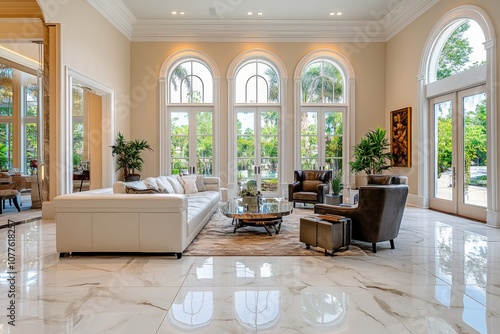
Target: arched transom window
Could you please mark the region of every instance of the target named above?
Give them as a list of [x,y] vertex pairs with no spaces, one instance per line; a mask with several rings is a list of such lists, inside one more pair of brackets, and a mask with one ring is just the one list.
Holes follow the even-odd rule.
[[212,75],[208,67],[204,64],[196,60],[189,60],[181,63],[176,66],[171,73],[169,82],[170,84],[170,103],[213,103],[213,90]]
[[236,103],[279,103],[280,99],[279,92],[279,84],[278,75],[275,69],[261,60],[252,60],[243,65],[238,71],[235,83],[236,99]]

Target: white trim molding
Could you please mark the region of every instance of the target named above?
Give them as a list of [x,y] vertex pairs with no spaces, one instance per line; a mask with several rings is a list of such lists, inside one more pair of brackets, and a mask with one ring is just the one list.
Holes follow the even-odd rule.
[[466,19],[471,19],[478,23],[485,35],[486,65],[486,83],[487,95],[486,99],[487,111],[487,164],[488,178],[486,222],[489,226],[500,227],[499,214],[499,202],[500,196],[499,192],[498,159],[497,89],[496,38],[493,24],[487,13],[479,7],[472,5],[465,5],[454,8],[443,16],[434,26],[429,35],[425,44],[420,63],[417,88],[418,140],[421,146],[418,151],[419,170],[418,185],[418,196],[424,199],[423,204],[429,197],[429,184],[431,175],[429,174],[428,157],[430,153],[430,135],[428,127],[429,121],[429,110],[427,96],[427,86],[436,80],[436,58],[447,38],[457,24]]
[[108,0],[104,1],[100,0],[86,0],[92,6],[102,15],[114,26],[126,37],[130,40],[132,40],[133,27],[137,20],[133,13],[125,6],[121,0]]
[[166,58],[161,67],[158,78],[159,82],[158,88],[159,104],[159,140],[158,144],[159,150],[159,175],[166,175],[169,173],[168,160],[170,149],[170,136],[167,130],[168,126],[168,116],[167,118],[169,96],[168,93],[167,80],[170,74],[181,61],[196,59],[208,66],[212,75],[213,87],[213,104],[214,112],[213,117],[214,127],[213,131],[214,135],[213,162],[213,172],[214,176],[220,176],[220,97],[220,72],[216,63],[208,54],[195,49],[184,49],[175,52]]
[[301,77],[304,67],[313,60],[321,58],[328,59],[335,63],[341,69],[345,82],[345,103],[347,108],[344,132],[343,151],[343,164],[342,168],[344,172],[344,184],[348,184],[351,188],[355,186],[355,174],[351,175],[349,166],[348,165],[349,157],[352,156],[352,148],[356,139],[355,135],[356,93],[356,80],[354,70],[348,59],[343,55],[336,51],[328,49],[319,49],[311,52],[302,58],[296,67],[294,74],[294,116],[295,124],[294,128],[295,132],[294,139],[294,160],[295,162],[294,169],[300,169],[300,165],[301,159],[300,154],[301,142],[300,133],[301,119],[300,115],[302,106],[301,95],[302,97],[301,86]]

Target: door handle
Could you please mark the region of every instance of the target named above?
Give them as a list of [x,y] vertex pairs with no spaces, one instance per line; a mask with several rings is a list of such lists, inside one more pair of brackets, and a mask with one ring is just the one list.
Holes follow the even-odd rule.
[[454,189],[456,186],[456,169],[454,166],[452,169],[452,185]]

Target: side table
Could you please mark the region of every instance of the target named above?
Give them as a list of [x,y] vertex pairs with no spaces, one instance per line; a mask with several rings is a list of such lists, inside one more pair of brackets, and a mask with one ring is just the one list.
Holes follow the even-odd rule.
[[313,216],[308,216],[300,219],[300,241],[305,243],[308,250],[311,246],[324,248],[325,257],[330,249],[331,255],[343,248],[348,251],[351,240],[351,219],[346,217],[334,215],[317,215]]

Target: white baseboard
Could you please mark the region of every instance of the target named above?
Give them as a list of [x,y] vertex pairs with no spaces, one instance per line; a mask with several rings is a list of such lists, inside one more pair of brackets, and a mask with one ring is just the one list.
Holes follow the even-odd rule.
[[424,208],[428,209],[429,207],[429,202],[428,198],[412,194],[409,194],[407,200],[407,204],[410,205],[415,206],[420,208]]
[[488,226],[498,228],[500,228],[500,226],[499,213],[495,211],[486,210],[487,216],[486,221]]

